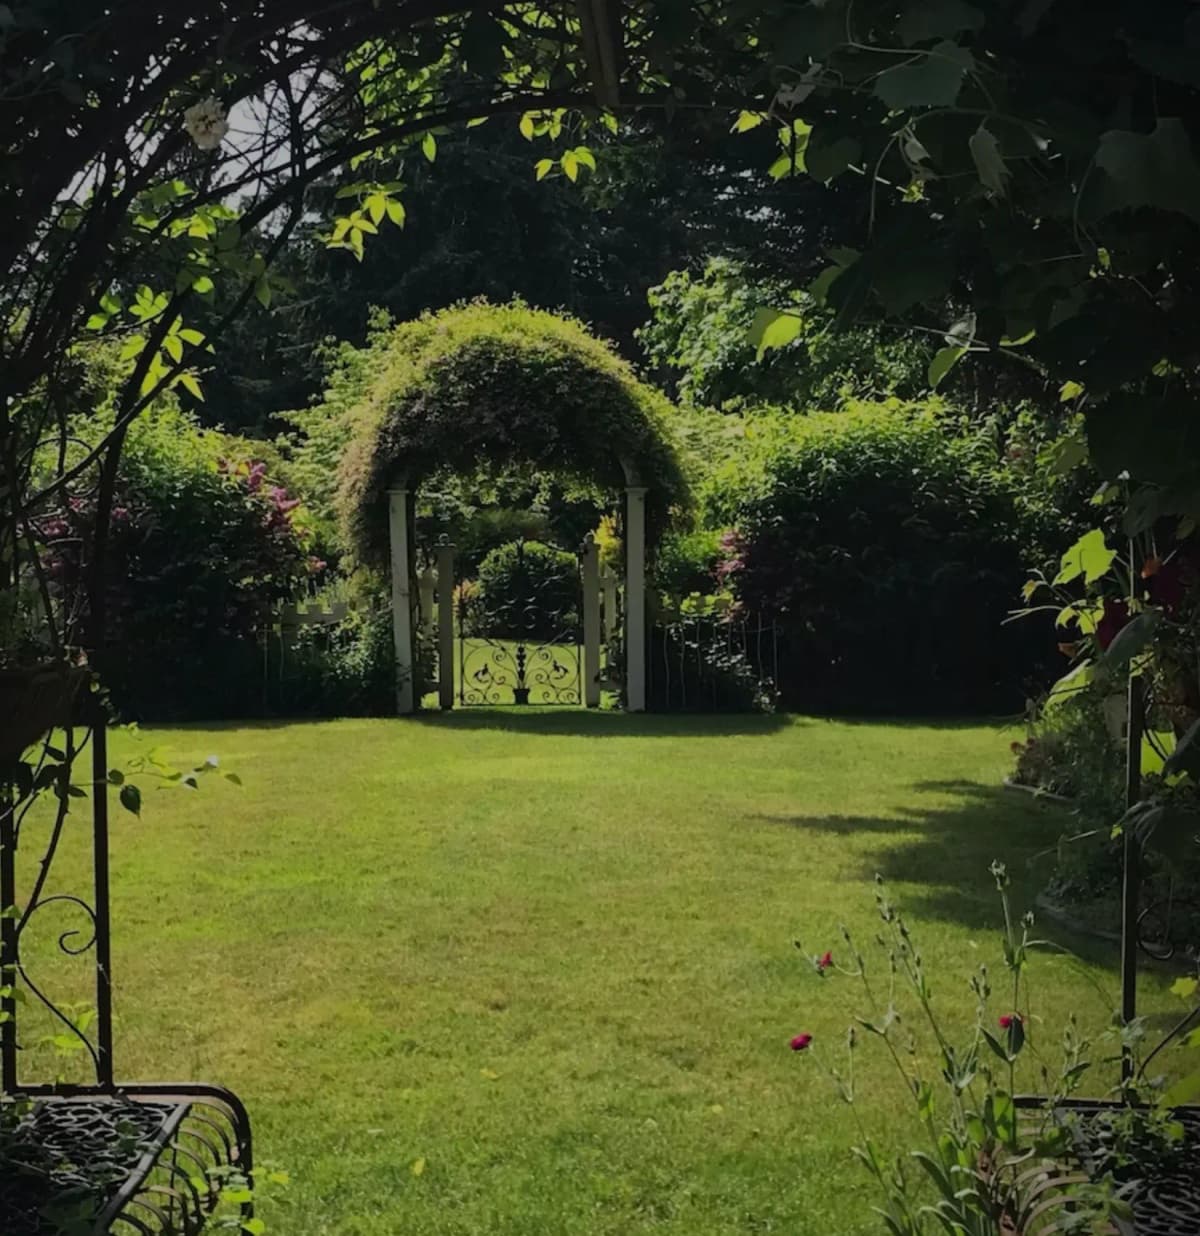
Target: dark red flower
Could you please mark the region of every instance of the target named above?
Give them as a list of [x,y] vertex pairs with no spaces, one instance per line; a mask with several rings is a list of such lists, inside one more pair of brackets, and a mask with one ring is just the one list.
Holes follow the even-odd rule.
[[790,1049],[797,1052],[807,1049],[810,1045],[812,1041],[812,1035],[808,1033],[802,1033],[797,1035],[790,1040]]
[[1170,560],[1160,567],[1151,579],[1149,587],[1150,596],[1154,603],[1162,607],[1168,616],[1175,617],[1186,599],[1189,588],[1195,581],[1196,575],[1194,569],[1189,570],[1190,564],[1180,553],[1176,553]]
[[816,965],[818,971],[823,972],[834,965],[831,951],[827,951],[817,960]]
[[1103,603],[1103,613],[1097,624],[1096,637],[1101,649],[1106,651],[1118,634],[1131,620],[1127,603],[1120,599],[1106,598]]
[[1014,1013],[1001,1015],[998,1020],[998,1024],[1002,1029],[1007,1030],[1011,1029],[1015,1021],[1023,1025],[1023,1017],[1020,1013],[1014,1012]]

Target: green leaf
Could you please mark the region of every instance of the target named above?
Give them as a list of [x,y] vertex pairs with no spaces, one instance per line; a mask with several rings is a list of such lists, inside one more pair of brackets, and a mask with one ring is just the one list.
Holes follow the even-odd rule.
[[535,119],[533,113],[526,112],[522,115],[519,122],[519,130],[522,136],[529,140],[533,140],[535,133]]
[[1159,1100],[1159,1105],[1166,1108],[1172,1108],[1191,1103],[1200,1097],[1200,1071],[1196,1071],[1177,1082],[1164,1093]]
[[1088,461],[1087,443],[1077,436],[1069,435],[1055,441],[1038,453],[1038,464],[1057,475],[1065,475]]
[[731,131],[739,133],[745,133],[761,125],[767,119],[762,112],[742,111],[739,115]]
[[1170,777],[1181,771],[1191,771],[1190,765],[1194,764],[1196,755],[1200,755],[1200,748],[1196,747],[1196,741],[1200,734],[1200,719],[1191,725],[1179,739],[1174,749],[1163,764],[1162,773],[1164,777]]
[[964,31],[980,29],[984,21],[983,14],[977,9],[961,0],[910,0],[897,25],[897,32],[905,46],[946,38]]
[[260,1236],[267,1231],[266,1222],[260,1218],[253,1217],[241,1221],[241,1230],[253,1236]]
[[1006,179],[1010,174],[1000,151],[999,144],[994,134],[981,123],[979,127],[969,140],[969,149],[981,182],[986,189],[999,196],[1003,196],[1006,191]]
[[1068,583],[1082,576],[1085,584],[1093,583],[1107,573],[1116,557],[1116,551],[1107,547],[1103,530],[1093,529],[1078,539],[1062,556],[1059,570],[1053,581],[1056,585]]
[[1189,1000],[1195,996],[1200,988],[1200,982],[1196,977],[1185,976],[1179,978],[1169,989],[1172,994],[1182,999]]
[[203,401],[204,398],[200,384],[195,374],[189,371],[184,371],[178,377],[179,384],[183,386],[192,396],[198,400]]
[[1095,667],[1091,661],[1084,661],[1054,683],[1049,692],[1045,705],[1047,710],[1071,698],[1092,682],[1095,676]]
[[231,783],[240,787],[243,783],[237,773],[225,773],[224,775],[225,779]]
[[579,170],[579,164],[574,151],[568,150],[561,157],[560,164],[567,178],[572,182],[577,181]]
[[819,129],[816,137],[809,140],[804,153],[804,161],[808,174],[821,183],[827,183],[846,170],[861,158],[861,145],[856,139],[848,136],[839,138],[828,144],[822,144]]
[[927,1121],[932,1120],[934,1113],[934,1095],[932,1087],[929,1083],[922,1081],[916,1095],[919,1115],[922,1119]]
[[798,313],[777,310],[762,306],[756,311],[750,333],[750,340],[756,347],[760,361],[768,350],[783,347],[792,342],[800,335],[804,321]]
[[549,158],[543,158],[536,163],[535,168],[535,176],[538,181],[543,180],[555,166],[554,160]]
[[272,300],[272,291],[268,281],[265,277],[261,277],[255,282],[254,289],[254,296],[263,308],[269,308]]
[[1102,216],[1114,210],[1145,206],[1181,213],[1200,223],[1200,171],[1186,130],[1180,118],[1159,118],[1153,133],[1149,135],[1120,130],[1110,130],[1101,137],[1094,163],[1109,176],[1099,212]]
[[135,784],[127,783],[120,788],[119,801],[124,808],[136,816],[140,816],[142,798],[140,789]]
[[389,199],[386,204],[386,211],[388,219],[396,226],[403,227],[406,219],[406,209],[401,202],[393,199]]
[[951,107],[956,101],[966,73],[975,64],[969,52],[952,42],[942,41],[916,62],[891,68],[880,74],[875,83],[874,92],[891,111],[902,111],[920,107]]
[[967,346],[947,346],[939,350],[932,359],[928,369],[928,380],[931,387],[935,390],[941,382],[950,371],[967,352]]
[[1076,381],[1068,380],[1063,383],[1059,389],[1059,396],[1060,402],[1069,402],[1078,398],[1083,395],[1085,391],[1085,387]]
[[437,141],[434,134],[431,132],[425,135],[421,144],[421,148],[425,158],[431,163],[435,161],[437,154]]
[[575,148],[574,153],[580,165],[585,167],[594,172],[597,167],[596,160],[592,151],[587,146],[579,146]]
[[117,769],[110,769],[107,775],[107,779],[110,785],[119,786],[123,784],[125,779],[123,772]]
[[192,289],[198,293],[203,295],[211,293],[214,288],[214,281],[207,275],[199,275],[192,283]]
[[1126,664],[1146,647],[1152,639],[1161,618],[1161,612],[1156,609],[1149,609],[1140,613],[1118,632],[1102,657],[1103,664],[1113,667],[1120,667]]

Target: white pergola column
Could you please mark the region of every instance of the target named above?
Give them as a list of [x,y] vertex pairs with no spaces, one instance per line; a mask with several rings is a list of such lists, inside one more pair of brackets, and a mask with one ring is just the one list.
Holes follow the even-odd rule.
[[625,562],[626,566],[625,619],[626,703],[629,712],[640,712],[646,709],[646,616],[645,565],[646,559],[645,500],[647,488],[630,485],[627,489],[627,506],[625,526]]
[[393,628],[397,681],[397,711],[403,715],[415,712],[415,663],[408,516],[408,489],[389,490],[389,527]]
[[454,657],[454,613],[455,547],[444,534],[439,539],[436,552],[437,560],[438,645],[439,655],[439,705],[442,710],[450,711],[454,705],[455,670]]
[[601,700],[600,677],[601,632],[599,550],[593,534],[589,533],[585,539],[581,557],[583,636],[583,702],[588,709],[598,707]]

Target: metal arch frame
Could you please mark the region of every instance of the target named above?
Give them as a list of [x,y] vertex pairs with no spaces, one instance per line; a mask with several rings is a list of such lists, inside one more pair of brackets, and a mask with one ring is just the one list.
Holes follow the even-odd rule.
[[[1176,1164],[1157,1164],[1158,1175],[1133,1178],[1121,1184],[1121,1192],[1134,1210],[1132,1236],[1193,1236],[1200,1228],[1200,1188],[1197,1184],[1197,1171],[1200,1164],[1200,1105],[1186,1104],[1172,1110],[1184,1127],[1187,1144]],[[1120,943],[1121,1017],[1126,1025],[1137,1017],[1137,980],[1140,951],[1156,956],[1142,936],[1147,917],[1157,906],[1141,907],[1141,843],[1134,828],[1124,828],[1122,848],[1122,922]],[[1085,1170],[1104,1166],[1104,1127],[1099,1121],[1106,1113],[1131,1106],[1120,1100],[1074,1098],[1056,1099],[1035,1095],[1016,1095],[1015,1106],[1025,1113],[1049,1107],[1079,1120],[1077,1153],[1084,1159]],[[1142,742],[1148,711],[1146,684],[1141,675],[1131,672],[1128,680],[1127,707],[1125,800],[1127,809],[1134,808],[1142,799]],[[1135,1064],[1131,1046],[1122,1046],[1121,1071],[1123,1089],[1135,1079]],[[1195,1018],[1195,1013],[1175,1028],[1179,1031]]]
[[[43,894],[56,852],[66,811],[60,809],[27,904],[19,916],[7,914],[0,921],[0,987],[14,989],[0,999],[0,1010],[10,1015],[0,1022],[0,1104],[17,1108],[16,1129],[23,1130],[29,1146],[36,1147],[42,1125],[53,1125],[67,1138],[73,1123],[93,1137],[89,1153],[96,1155],[95,1128],[130,1104],[138,1105],[149,1123],[135,1142],[115,1148],[109,1176],[74,1186],[96,1201],[96,1217],[87,1216],[94,1236],[112,1232],[195,1236],[220,1203],[220,1176],[233,1172],[252,1180],[253,1144],[250,1117],[242,1100],[225,1086],[186,1081],[117,1082],[114,1076],[108,798],[107,721],[99,699],[87,696],[81,714],[62,718],[68,756],[78,756],[91,743],[93,899],[68,893]],[[92,954],[95,970],[95,1022],[84,1030],[28,974],[20,949],[22,932],[41,908],[68,902],[87,917],[88,931],[68,930],[58,936],[59,950],[73,956]],[[95,1074],[95,1083],[73,1084],[22,1081],[19,1074],[18,1011],[15,993],[18,984],[83,1043]],[[0,803],[0,909],[16,905],[16,856],[23,813],[10,795]],[[0,1231],[17,1230],[17,1218],[0,1210]],[[244,1219],[253,1216],[253,1201],[241,1205]],[[112,1141],[124,1136],[114,1124]],[[197,1172],[207,1187],[196,1188]],[[88,736],[76,743],[79,728]]]

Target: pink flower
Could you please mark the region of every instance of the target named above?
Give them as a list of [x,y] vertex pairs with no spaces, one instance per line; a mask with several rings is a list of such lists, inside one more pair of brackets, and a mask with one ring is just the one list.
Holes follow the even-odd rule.
[[789,1045],[792,1051],[797,1052],[806,1050],[810,1045],[812,1041],[812,1035],[808,1033],[801,1033],[792,1038]]
[[831,951],[826,951],[816,962],[816,967],[819,972],[823,972],[833,966],[833,959]]
[[1015,1022],[1023,1025],[1023,1016],[1019,1013],[1015,1012],[1011,1014],[1004,1014],[999,1017],[998,1022],[1001,1029],[1010,1030]]

